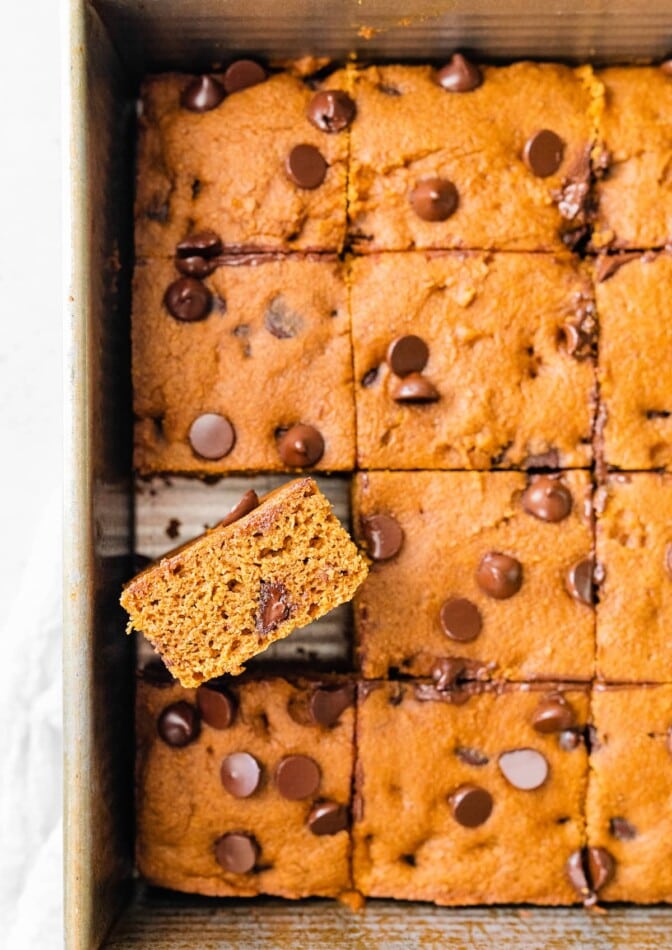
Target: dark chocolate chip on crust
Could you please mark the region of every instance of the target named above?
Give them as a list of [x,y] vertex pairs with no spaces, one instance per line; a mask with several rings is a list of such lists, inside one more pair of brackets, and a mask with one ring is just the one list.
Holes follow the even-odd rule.
[[471,91],[479,87],[483,80],[482,74],[479,68],[459,53],[455,53],[447,64],[438,71],[436,77],[438,84],[449,92],[462,93]]
[[234,873],[240,874],[252,871],[258,859],[260,852],[259,846],[253,835],[239,832],[222,835],[215,843],[215,858],[224,870]]
[[590,606],[594,606],[594,588],[593,577],[595,565],[594,558],[589,556],[577,562],[570,567],[565,578],[565,583],[567,591],[576,601]]
[[212,295],[206,286],[199,280],[193,277],[181,277],[169,285],[164,296],[164,305],[168,311],[175,319],[186,322],[193,322],[201,320],[208,316],[212,308]]
[[434,177],[420,180],[415,186],[410,196],[411,207],[418,217],[425,221],[434,222],[444,221],[454,214],[459,204],[459,197],[455,185],[448,179]]
[[362,518],[362,530],[370,557],[375,561],[382,561],[391,559],[400,551],[404,538],[404,532],[396,519],[391,514],[379,513]]
[[440,610],[440,623],[444,633],[451,639],[463,642],[470,642],[478,637],[482,629],[482,618],[478,607],[466,598],[454,597],[445,601]]
[[546,782],[549,772],[549,765],[544,755],[537,750],[530,748],[521,748],[502,752],[498,759],[499,768],[506,780],[516,789],[528,791],[538,788]]
[[309,814],[307,822],[310,831],[316,835],[332,835],[348,828],[348,812],[346,806],[330,801],[323,801],[315,804]]
[[231,94],[256,85],[264,81],[267,77],[265,69],[258,63],[252,60],[246,59],[241,59],[233,62],[229,65],[224,74],[223,81],[223,85],[227,94]]
[[389,345],[386,358],[389,366],[398,377],[405,377],[412,373],[421,373],[427,363],[429,356],[428,346],[422,338],[416,335],[411,334],[395,338]]
[[576,721],[574,710],[562,693],[551,693],[540,700],[532,715],[531,724],[536,731],[545,734],[559,732],[570,729],[575,725]]
[[564,144],[561,138],[551,130],[543,129],[531,136],[526,143],[523,154],[524,160],[530,171],[537,177],[545,178],[555,173],[562,163],[564,152]]
[[246,798],[253,794],[259,786],[261,775],[261,768],[255,757],[246,752],[235,752],[225,757],[221,764],[220,771],[220,776],[222,784],[227,791],[236,798]]
[[285,168],[289,177],[298,187],[307,190],[313,190],[319,187],[325,179],[328,167],[327,163],[320,151],[315,146],[308,144],[301,144],[294,147],[287,156]]
[[236,522],[259,506],[259,499],[255,490],[248,490],[243,495],[236,505],[232,508],[228,515],[219,523],[219,527],[226,527]]
[[284,757],[278,764],[275,771],[275,783],[281,795],[288,800],[302,800],[313,796],[319,788],[321,776],[319,765],[311,757],[297,754]]
[[411,373],[403,378],[398,380],[392,388],[391,393],[394,400],[398,402],[421,404],[434,402],[440,399],[440,394],[432,382],[420,373]]
[[518,560],[512,556],[500,552],[490,551],[483,555],[476,572],[476,581],[478,585],[486,594],[495,599],[501,600],[510,598],[520,591],[523,578],[522,566]]
[[572,496],[569,490],[557,476],[541,475],[532,478],[521,499],[523,509],[529,514],[541,520],[552,523],[558,522],[566,518],[570,514],[572,507]]
[[195,419],[189,430],[189,441],[194,452],[203,458],[210,460],[217,460],[229,454],[235,445],[236,434],[233,425],[226,417],[216,413],[205,413]]
[[323,132],[332,133],[337,133],[348,127],[354,118],[356,113],[355,103],[347,93],[341,90],[323,90],[316,93],[309,104],[307,110],[307,116],[311,123]]
[[192,80],[184,89],[181,96],[181,105],[190,111],[200,113],[209,111],[217,107],[223,100],[226,94],[222,85],[215,79],[207,75],[203,75]]
[[334,725],[338,720],[343,711],[354,704],[355,698],[355,686],[351,682],[334,688],[322,687],[316,688],[311,694],[309,702],[309,709],[312,720],[317,724],[327,727]]
[[202,720],[212,728],[221,730],[228,728],[234,723],[237,707],[233,696],[223,689],[213,684],[199,686],[197,691],[196,700]]
[[191,704],[185,701],[179,701],[164,708],[159,717],[157,724],[157,730],[160,737],[167,745],[177,748],[181,748],[196,740],[200,733],[200,719],[197,709]]
[[464,827],[472,828],[480,826],[488,819],[492,811],[493,805],[492,797],[488,791],[482,787],[470,784],[464,784],[454,791],[449,798],[449,802],[452,814],[456,821]]
[[277,443],[278,452],[285,465],[292,468],[301,467],[306,467],[316,464],[322,457],[324,450],[324,440],[320,432],[314,426],[300,423],[292,426],[281,434]]

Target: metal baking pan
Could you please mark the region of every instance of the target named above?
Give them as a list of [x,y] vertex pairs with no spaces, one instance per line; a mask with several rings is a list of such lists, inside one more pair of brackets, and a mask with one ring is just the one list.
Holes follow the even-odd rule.
[[120,586],[132,571],[134,488],[131,459],[129,305],[132,256],[132,164],[135,97],[142,74],[163,69],[203,70],[246,52],[276,60],[311,54],[344,58],[354,52],[364,59],[443,59],[456,48],[469,49],[482,59],[501,60],[524,57],[600,62],[634,62],[660,58],[672,51],[672,2],[653,0],[643,6],[627,0],[561,0],[543,4],[528,0],[336,0],[257,0],[252,6],[231,0],[69,0],[65,10],[67,159],[66,242],[70,289],[66,317],[66,575],[65,644],[66,940],[69,948],[112,947],[401,947],[583,946],[640,948],[669,945],[672,907],[609,906],[607,914],[588,914],[579,909],[503,908],[442,909],[426,905],[371,901],[362,915],[323,900],[292,904],[273,900],[215,902],[145,891],[133,878],[132,763],[133,644],[123,635],[124,621],[117,603]]

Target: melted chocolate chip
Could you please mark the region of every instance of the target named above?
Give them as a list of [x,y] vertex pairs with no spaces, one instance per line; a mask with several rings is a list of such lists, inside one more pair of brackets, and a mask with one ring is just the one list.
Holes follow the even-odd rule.
[[478,786],[470,784],[464,784],[451,794],[449,800],[450,806],[453,816],[458,823],[464,827],[472,828],[480,826],[488,819],[492,811],[493,805],[492,797],[488,791]]
[[211,684],[200,686],[197,691],[196,699],[201,718],[206,724],[212,728],[220,730],[229,728],[234,722],[236,714],[236,703],[232,696],[222,688]]
[[239,501],[231,510],[227,516],[219,523],[219,527],[225,527],[230,525],[241,519],[259,506],[259,498],[254,490],[247,490]]
[[332,133],[337,133],[348,127],[355,117],[356,111],[355,103],[346,92],[338,90],[323,90],[315,94],[307,108],[307,116],[310,122],[323,132]]
[[338,720],[343,711],[354,704],[355,696],[355,684],[349,683],[335,688],[319,687],[312,692],[309,702],[309,709],[312,720],[317,724],[327,727],[334,725]]
[[519,561],[511,556],[502,553],[491,551],[483,556],[476,572],[476,582],[481,589],[492,598],[502,600],[514,596],[521,588],[523,579],[522,566]]
[[288,592],[283,583],[262,581],[259,602],[259,610],[257,620],[257,628],[261,634],[266,635],[275,630],[280,623],[287,619],[290,613],[290,608],[287,600]]
[[316,464],[321,459],[324,452],[324,441],[320,432],[312,426],[300,423],[294,425],[282,434],[278,440],[277,447],[281,459],[286,466],[294,468],[298,467],[305,468]]
[[288,800],[302,800],[310,797],[316,793],[319,787],[321,777],[319,765],[311,758],[303,755],[290,755],[282,759],[278,764],[275,771],[275,783],[281,795]]
[[628,841],[637,837],[637,829],[628,821],[624,818],[620,817],[610,818],[609,826],[609,830],[612,836],[620,840]]
[[527,513],[541,520],[553,523],[563,520],[570,514],[572,506],[572,496],[567,487],[555,476],[541,475],[532,479],[521,500],[523,508]]
[[169,285],[164,296],[164,304],[170,315],[181,321],[192,322],[200,320],[208,316],[212,307],[212,296],[209,290],[201,281],[191,277],[182,277]]
[[480,69],[459,53],[455,53],[444,67],[438,71],[436,78],[439,85],[448,91],[458,93],[469,92],[479,87],[482,83],[483,79]]
[[229,833],[219,838],[215,844],[215,858],[224,870],[234,873],[240,874],[252,871],[259,857],[260,850],[255,838],[251,835],[243,833]]
[[176,247],[176,257],[179,259],[195,257],[200,257],[208,259],[215,257],[221,253],[222,249],[222,241],[218,234],[211,230],[205,230],[190,235],[178,243]]
[[286,159],[286,170],[289,177],[298,187],[307,190],[313,190],[319,187],[324,181],[328,167],[327,163],[320,151],[314,146],[307,144],[299,144],[292,149]]
[[194,112],[201,113],[209,111],[217,107],[225,97],[225,90],[217,80],[207,75],[203,75],[192,80],[183,91],[181,97],[181,103],[184,108]]
[[489,761],[488,756],[476,749],[468,747],[459,746],[455,748],[455,755],[465,764],[476,767],[480,767],[486,765]]
[[391,559],[400,551],[404,538],[404,532],[398,522],[393,516],[386,514],[374,514],[363,519],[362,528],[369,555],[374,561],[383,561]]
[[541,700],[532,714],[531,724],[536,731],[543,734],[553,733],[571,729],[576,723],[574,711],[562,693],[552,693]]
[[443,631],[449,638],[462,642],[470,642],[478,637],[482,629],[482,618],[477,606],[465,598],[451,598],[442,605],[440,612],[440,621]]
[[395,339],[390,344],[387,351],[387,363],[395,374],[400,377],[405,377],[412,373],[421,373],[427,363],[429,356],[429,348],[423,339],[415,335],[406,335]]
[[505,752],[499,755],[498,762],[500,770],[507,781],[516,789],[529,791],[540,787],[546,781],[549,771],[548,763],[544,755],[535,749],[523,748]]
[[537,177],[545,178],[555,173],[562,163],[564,151],[564,144],[561,138],[551,130],[541,130],[530,137],[526,143],[523,154],[524,160],[530,171]]
[[264,326],[272,335],[279,339],[288,339],[297,336],[303,329],[304,321],[301,315],[289,307],[282,296],[278,295],[271,300],[264,315]]
[[315,804],[308,816],[307,823],[310,831],[316,835],[333,835],[348,828],[348,812],[346,806],[330,801],[323,801]]
[[378,375],[378,368],[372,368],[366,372],[360,381],[362,386],[366,388],[370,387],[375,381]]
[[411,373],[396,382],[391,391],[392,396],[395,401],[405,403],[412,403],[421,404],[435,402],[441,397],[436,388],[426,377],[419,373]]
[[591,556],[576,562],[568,571],[565,578],[565,583],[567,591],[573,598],[579,602],[590,606],[594,606],[593,580],[594,560]]
[[205,413],[195,419],[189,430],[189,440],[194,452],[203,458],[211,460],[217,460],[229,454],[234,447],[236,439],[235,430],[231,422],[225,417],[216,413]]
[[244,751],[227,755],[221,763],[220,774],[221,782],[225,789],[236,798],[246,798],[252,795],[259,786],[261,775],[261,768],[255,757]]
[[213,273],[217,266],[216,260],[208,260],[207,258],[199,256],[191,256],[193,257],[176,258],[175,263],[177,270],[185,276],[202,279]]
[[584,854],[582,850],[578,850],[571,853],[566,863],[565,868],[568,879],[577,892],[584,900],[590,897],[591,893],[591,889],[584,865]]
[[168,706],[161,712],[157,724],[157,730],[160,737],[167,745],[177,748],[181,748],[196,740],[200,733],[200,721],[198,712],[194,706],[185,701],[179,701]]
[[455,185],[449,180],[436,177],[421,180],[415,186],[410,196],[410,203],[417,216],[426,221],[435,222],[447,220],[458,208],[459,198]]
[[225,72],[223,79],[223,83],[225,91],[229,95],[258,84],[262,82],[268,77],[263,67],[253,60],[245,59],[241,59],[230,64]]
[[587,850],[587,866],[589,878],[594,891],[598,892],[607,884],[612,880],[615,872],[615,862],[613,857],[606,849],[599,847],[589,847]]

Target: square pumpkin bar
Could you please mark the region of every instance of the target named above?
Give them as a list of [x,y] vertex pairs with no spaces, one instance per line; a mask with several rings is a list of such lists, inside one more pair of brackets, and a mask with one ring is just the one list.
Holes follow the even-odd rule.
[[598,369],[601,405],[597,428],[598,436],[596,449],[608,467],[630,470],[661,468],[672,468],[672,382],[669,372],[669,360],[672,349],[672,324],[668,316],[670,296],[672,292],[672,253],[625,254],[602,257],[596,265],[596,300],[600,330]]
[[603,90],[588,66],[573,70],[563,65],[522,62],[504,67],[477,67],[458,55],[438,71],[429,66],[373,66],[356,74],[354,84],[357,113],[352,125],[349,185],[349,225],[354,246],[363,251],[450,248],[524,250],[557,250],[585,236],[591,153],[596,134],[595,122]]
[[672,240],[672,179],[670,175],[670,154],[672,150],[672,66],[670,62],[661,67],[612,67],[598,72],[597,76],[604,88],[604,107],[599,116],[599,173],[595,187],[596,210],[592,243],[597,247],[646,249],[667,246]]
[[505,903],[572,904],[583,898],[569,875],[585,844],[584,803],[588,773],[587,752],[580,732],[588,717],[588,690],[576,686],[547,689],[524,687],[485,688],[480,684],[443,692],[429,683],[375,682],[358,687],[356,790],[353,806],[354,884],[366,896],[429,901],[447,905]]
[[346,91],[347,77],[344,71],[333,75],[316,89],[289,71],[269,75],[258,64],[237,62],[223,74],[196,76],[169,74],[149,77],[141,89],[137,169],[135,249],[139,257],[173,257],[177,244],[195,232],[214,231],[225,248],[268,250],[340,250],[345,237],[348,130],[355,108]]
[[350,889],[349,806],[353,766],[354,684],[335,679],[314,682],[262,679],[243,682],[213,681],[193,691],[168,681],[139,681],[136,710],[137,750],[136,781],[137,836],[136,854],[139,871],[151,884],[204,895],[248,897],[263,893],[295,898],[317,895],[337,897]]
[[597,674],[607,681],[642,681],[659,682],[672,681],[672,641],[670,634],[672,623],[672,476],[655,473],[630,473],[610,476],[596,494],[596,549],[599,602],[597,606]]
[[352,324],[357,414],[357,455],[359,468],[428,469],[471,469],[547,467],[581,467],[590,463],[595,379],[594,356],[596,327],[592,289],[588,273],[571,255],[414,253],[374,255],[356,259],[350,269]]
[[670,790],[672,786],[672,685],[613,687],[598,685],[594,688],[591,703],[593,733],[587,803],[587,824],[590,864],[594,886],[599,885],[599,899],[607,901],[633,901],[639,903],[672,902],[672,810],[670,806]]
[[588,472],[527,476],[521,473],[368,472],[355,476],[353,507],[354,530],[373,561],[370,572],[355,598],[355,624],[358,655],[364,677],[375,678],[400,673],[409,675],[523,680],[550,679],[590,680],[594,672],[595,634],[592,571],[591,487]]
[[209,259],[213,271],[200,278],[182,275],[170,261],[154,260],[139,264],[135,271],[132,327],[135,428],[135,467],[143,474],[166,471],[205,474],[233,471],[272,471],[292,469],[346,470],[353,468],[355,439],[350,326],[342,267],[334,257],[250,257]]

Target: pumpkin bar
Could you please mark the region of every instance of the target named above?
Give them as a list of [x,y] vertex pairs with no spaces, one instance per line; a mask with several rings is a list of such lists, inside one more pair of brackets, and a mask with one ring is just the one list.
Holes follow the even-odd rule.
[[139,630],[153,644],[171,673],[185,686],[194,686],[224,673],[240,673],[245,662],[297,628],[307,625],[351,597],[368,572],[364,561],[313,480],[307,477],[285,484],[260,500],[249,490],[234,509],[219,525],[145,569],[126,585],[120,601],[131,617],[127,628]]
[[343,681],[295,681],[273,678],[240,683],[215,681],[191,690],[172,683],[157,685],[143,678],[139,681],[136,704],[137,763],[136,767],[137,863],[140,871],[151,884],[204,895],[249,897],[264,893],[293,899],[313,895],[337,897],[350,889],[350,797],[353,766],[354,684]]
[[490,688],[477,684],[445,692],[426,682],[404,683],[376,682],[360,685],[357,720],[356,792],[353,804],[354,884],[366,896],[428,901],[448,905],[530,902],[538,904],[572,904],[583,898],[569,874],[585,845],[584,803],[588,773],[587,752],[581,735],[588,716],[588,688],[567,687],[543,689],[519,687]]

